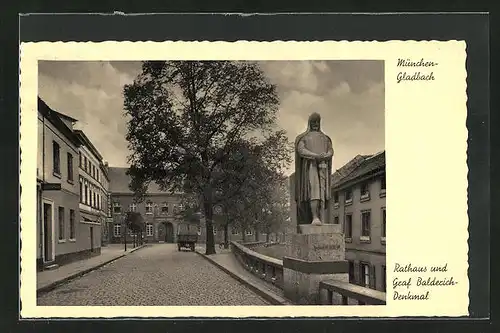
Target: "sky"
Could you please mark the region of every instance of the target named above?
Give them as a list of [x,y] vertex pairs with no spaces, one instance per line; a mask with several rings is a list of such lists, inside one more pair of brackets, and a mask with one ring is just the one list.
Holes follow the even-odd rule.
[[[264,73],[272,83],[276,84],[280,102],[278,118],[278,126],[286,131],[291,142],[307,128],[307,119],[311,113],[316,112],[322,116],[321,130],[332,139],[334,151],[334,168],[339,168],[359,154],[372,154],[385,149],[385,122],[384,118],[385,102],[384,61],[350,60],[340,61],[265,61],[259,63]],[[141,62],[39,61],[39,95],[51,108],[78,120],[74,127],[83,130],[110,166],[126,168],[128,152],[126,137],[126,120],[123,107],[123,86],[132,82],[141,70]],[[286,173],[293,173],[293,162]]]

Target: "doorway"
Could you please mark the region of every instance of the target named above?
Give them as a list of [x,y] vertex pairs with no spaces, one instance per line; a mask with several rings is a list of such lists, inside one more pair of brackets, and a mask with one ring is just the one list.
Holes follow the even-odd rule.
[[93,252],[94,252],[94,248],[93,246],[94,242],[93,231],[93,227],[90,227],[90,251]]
[[52,203],[44,202],[43,205],[43,249],[44,249],[43,253],[44,255],[43,260],[45,263],[54,261],[54,255],[55,245],[53,231],[53,207]]
[[173,227],[172,223],[168,222],[169,223],[165,223],[165,242],[168,243],[173,243],[174,241],[174,236]]

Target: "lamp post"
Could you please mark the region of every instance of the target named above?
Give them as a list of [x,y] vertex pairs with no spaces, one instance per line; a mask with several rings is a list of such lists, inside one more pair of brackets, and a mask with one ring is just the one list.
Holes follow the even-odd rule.
[[122,217],[122,221],[124,228],[124,250],[126,253],[127,249],[127,231],[126,218],[126,214],[123,214]]

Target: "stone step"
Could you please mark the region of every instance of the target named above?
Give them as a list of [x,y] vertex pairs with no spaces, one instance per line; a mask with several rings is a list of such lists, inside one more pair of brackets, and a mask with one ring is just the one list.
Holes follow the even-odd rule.
[[48,265],[44,266],[44,270],[53,270],[58,268],[59,266],[58,264],[54,263],[52,264],[46,264]]

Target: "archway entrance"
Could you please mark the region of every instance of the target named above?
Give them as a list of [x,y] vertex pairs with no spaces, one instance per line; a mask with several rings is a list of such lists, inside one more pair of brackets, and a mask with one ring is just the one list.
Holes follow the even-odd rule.
[[168,222],[164,222],[163,224],[165,228],[165,237],[164,239],[166,243],[173,243],[174,241],[174,232],[172,223]]

